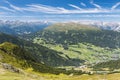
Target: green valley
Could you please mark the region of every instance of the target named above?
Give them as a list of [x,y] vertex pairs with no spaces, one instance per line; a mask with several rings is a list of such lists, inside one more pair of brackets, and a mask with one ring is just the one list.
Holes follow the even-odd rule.
[[65,58],[69,58],[73,60],[74,60],[77,65],[75,66],[88,65],[88,67],[90,67],[99,63],[104,62],[110,61],[113,60],[118,60],[120,57],[119,52],[120,54],[120,37],[119,35],[120,33],[118,32],[107,30],[102,30],[98,28],[96,28],[92,26],[78,24],[72,23],[58,23],[48,27],[43,30],[31,35],[28,35],[26,38],[33,42],[44,46],[56,51],[61,52],[60,56],[64,57]]
[[[25,77],[24,73],[27,74],[26,79],[39,80],[39,79],[48,80],[78,80],[81,78],[83,80],[91,79],[94,80],[98,79],[98,76],[100,79],[104,79],[104,75],[105,73],[109,80],[113,80],[111,79],[113,78],[109,77],[111,75],[118,76],[120,71],[119,72],[120,66],[119,68],[120,52],[120,33],[118,32],[108,30],[104,30],[97,28],[93,26],[84,25],[73,23],[57,23],[35,33],[30,34],[17,37],[2,33],[0,33],[0,54],[1,70],[5,71],[4,75],[10,74],[7,76],[10,77],[9,75],[13,75],[14,77],[12,78],[11,79],[15,78],[16,79],[21,80],[22,77]],[[9,68],[4,67],[4,65],[10,67],[11,67],[9,71]],[[11,69],[13,69],[13,72],[11,72]],[[2,77],[3,80],[6,77]],[[31,76],[33,75],[37,77],[35,77]],[[17,78],[14,76],[18,76],[18,78]]]

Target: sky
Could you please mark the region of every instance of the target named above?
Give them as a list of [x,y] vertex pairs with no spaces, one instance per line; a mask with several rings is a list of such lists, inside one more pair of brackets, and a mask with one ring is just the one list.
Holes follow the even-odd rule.
[[54,21],[58,22],[65,21],[115,21],[120,22],[120,0],[0,0],[0,20],[20,20],[31,21],[29,20],[38,21]]

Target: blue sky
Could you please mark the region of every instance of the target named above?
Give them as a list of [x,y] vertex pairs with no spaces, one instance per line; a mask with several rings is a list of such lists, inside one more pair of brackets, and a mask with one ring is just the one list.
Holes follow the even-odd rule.
[[7,19],[10,20],[40,20],[40,21],[44,20],[51,21],[72,21],[87,20],[110,21],[119,21],[120,23],[120,0],[0,0],[0,19],[7,20]]

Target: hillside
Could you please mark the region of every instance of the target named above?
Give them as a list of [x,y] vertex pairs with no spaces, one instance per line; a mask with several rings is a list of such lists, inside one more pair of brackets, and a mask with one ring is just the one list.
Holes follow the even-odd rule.
[[73,30],[101,30],[98,28],[93,26],[80,24],[76,23],[71,23],[73,22],[69,23],[57,23],[50,26],[44,29],[44,30],[48,31],[59,32],[60,31],[61,32]]
[[[79,24],[69,23],[60,23],[62,24],[58,23],[60,24],[55,24],[52,26],[46,28],[42,31],[40,31],[34,34],[29,34],[31,35],[26,36],[26,39],[32,41],[37,44],[42,45],[49,48],[50,49],[63,53],[61,56],[65,57],[63,58],[68,58],[72,59],[76,62],[77,61],[79,65],[88,64],[95,64],[101,62],[112,60],[116,60],[120,58],[120,55],[118,54],[120,51],[120,33],[118,32],[107,30],[102,30],[98,28],[96,28],[89,26],[84,25],[84,27]],[[80,61],[82,60],[83,62]],[[75,26],[76,24],[77,26]],[[78,27],[76,28],[74,27]],[[79,27],[79,30],[78,28]],[[75,29],[72,29],[73,28]]]
[[96,70],[102,70],[103,68],[103,71],[106,67],[107,68],[110,70],[118,70],[119,72],[120,66],[120,59],[116,60],[112,60],[104,62],[99,63],[94,65],[93,68]]
[[[4,68],[9,70],[9,69],[15,72],[19,72],[18,73],[20,72],[19,69],[16,69],[19,68],[25,70],[31,68],[32,70],[32,71],[45,73],[60,74],[60,73],[69,74],[73,73],[76,74],[82,74],[85,72],[72,70],[67,70],[63,69],[50,67],[45,64],[38,62],[37,61],[33,54],[32,54],[29,52],[28,52],[16,45],[8,42],[6,42],[1,44],[0,45],[0,63],[3,63],[1,64],[5,67]],[[17,68],[15,68],[16,66]]]
[[[76,28],[74,27],[75,25],[74,23],[71,24],[65,23],[63,27],[62,24],[56,24],[34,34],[27,35],[24,36],[26,40],[20,39],[18,37],[14,37],[10,35],[7,35],[3,33],[0,34],[0,44],[1,42],[0,48],[1,54],[5,54],[8,58],[2,59],[2,63],[4,62],[23,69],[32,68],[33,70],[34,71],[46,73],[52,73],[57,74],[61,73],[70,74],[72,73],[77,74],[84,74],[84,69],[82,73],[80,67],[86,65],[88,70],[101,70],[101,68],[110,68],[109,72],[113,68],[115,69],[119,69],[119,66],[115,67],[119,61],[120,55],[120,45],[119,43],[120,39],[119,32],[117,32],[106,30],[102,30],[98,28],[95,28],[91,26],[81,25],[76,24]],[[55,30],[54,31],[55,25],[57,25]],[[11,58],[14,61],[10,62]],[[108,66],[104,65],[104,63],[109,65]],[[113,63],[116,65],[111,65],[111,63]],[[75,71],[77,70],[75,69],[79,70],[81,71]],[[72,28],[74,28],[76,29],[72,29]],[[61,25],[62,27],[59,26]],[[53,66],[51,67],[48,66]],[[64,68],[62,69],[59,68]]]
[[73,74],[73,76],[61,74],[60,75],[46,74],[41,73],[37,74],[39,73],[33,73],[32,71],[32,74],[29,70],[25,72],[23,73],[25,74],[20,74],[11,72],[6,70],[5,68],[4,70],[0,64],[0,80],[81,80],[79,79],[84,80],[101,80],[105,79],[110,80],[119,80],[120,76],[120,73],[108,74],[101,75],[97,74],[91,75],[83,74],[85,75],[76,75],[74,76]]
[[80,65],[79,64],[78,65],[79,61],[81,62],[83,60],[81,60],[73,62],[75,61],[68,57],[63,57],[61,56],[63,53],[50,49],[41,45],[35,44],[31,42],[20,39],[16,37],[12,37],[12,36],[1,33],[0,36],[0,43],[6,42],[10,42],[18,45],[24,49],[29,52],[31,52],[32,56],[34,56],[37,62],[41,62],[47,65],[52,66],[69,66],[67,65],[72,66]]
[[[48,43],[57,44],[61,44],[66,46],[67,45],[71,45],[81,43],[90,43],[97,46],[103,47],[116,48],[120,47],[120,33],[118,32],[107,30],[102,30],[98,28],[96,28],[89,26],[84,25],[84,27],[80,25],[78,26],[74,26],[76,25],[75,24],[71,24],[67,23],[69,24],[66,23],[64,26],[64,22],[63,24],[56,24],[52,26],[48,27],[42,31],[37,32],[36,34],[32,34],[30,37],[28,34],[28,38],[26,37],[27,39],[32,40],[30,39],[34,40],[35,38],[39,40],[44,43],[44,42],[50,44]],[[70,25],[72,26],[69,26]],[[65,26],[67,27],[64,27]],[[76,27],[77,27],[77,28],[75,28]],[[77,29],[78,28],[80,28],[78,29]]]
[[[84,25],[71,23],[71,24],[66,23],[64,24],[56,24],[34,34],[27,35],[23,36],[26,40],[21,39],[17,37],[13,37],[13,36],[2,33],[0,33],[0,64],[2,67],[0,66],[0,70],[4,71],[4,74],[0,74],[2,79],[8,79],[5,77],[1,76],[2,75],[4,75],[10,77],[10,79],[16,79],[21,80],[24,75],[24,74],[19,74],[17,73],[21,73],[21,69],[26,75],[27,73],[26,79],[30,79],[37,80],[41,79],[48,80],[52,79],[57,80],[72,80],[77,79],[79,80],[80,78],[84,80],[89,79],[98,79],[98,75],[100,79],[104,79],[104,76],[102,75],[95,74],[95,72],[97,73],[97,71],[102,70],[107,69],[108,73],[112,73],[110,74],[106,74],[107,79],[112,79],[114,78],[110,77],[111,75],[116,76],[116,80],[120,74],[118,73],[119,71],[120,48],[119,39],[120,39],[119,32],[117,32],[106,30],[102,30],[98,28],[93,27]],[[5,66],[9,66],[12,68],[4,69],[3,69],[5,64]],[[80,67],[84,66],[85,65],[86,65],[86,69],[81,69]],[[12,69],[13,72],[15,72],[15,73],[9,72],[10,70],[8,69]],[[103,72],[99,74],[104,74],[104,72]],[[117,74],[111,74],[115,72]],[[14,77],[12,77],[8,75],[12,75]],[[94,74],[92,75],[91,72],[93,72]],[[58,74],[56,75],[53,74]],[[80,74],[85,74],[83,75]],[[30,75],[35,75],[33,76]]]
[[34,69],[32,70],[38,70],[38,71],[40,70],[36,68],[37,66],[42,67],[40,68],[44,70],[43,71],[47,72],[43,69],[51,68],[49,67],[48,67],[43,64],[36,62],[34,56],[31,54],[27,52],[23,49],[18,46],[11,43],[6,42],[1,44],[0,45],[0,55],[1,57],[0,62],[9,64],[15,67],[21,68],[22,69],[26,69],[31,67],[32,68]]
[[[36,62],[34,62],[34,60],[31,59],[33,56],[29,56],[29,53],[26,52],[25,50],[23,50],[23,49],[16,45],[8,42],[5,42],[5,43],[0,44],[0,78],[1,80],[22,80],[25,79],[25,80],[41,80],[44,79],[44,80],[79,80],[79,79],[82,79],[82,80],[92,79],[92,80],[96,80],[96,79],[105,79],[105,78],[109,80],[112,80],[115,79],[115,80],[118,80],[119,79],[119,76],[120,74],[119,73],[115,73],[115,74],[105,74],[105,75],[98,75],[98,74],[88,75],[88,74],[84,74],[84,75],[76,75],[74,76],[74,75],[65,75],[65,74],[62,74],[63,73],[65,72],[66,73],[69,74],[72,73],[73,74],[74,73],[74,71],[72,71],[69,73],[69,71],[68,72],[65,72],[65,70],[60,70],[58,69],[57,70],[55,68],[54,69],[45,65],[40,63],[35,64]],[[20,70],[20,73],[17,71],[17,72],[11,72],[10,67],[13,67],[11,69],[14,69],[14,70]],[[9,66],[9,68],[6,67],[3,67],[3,65],[6,65]],[[36,72],[36,69],[37,69],[37,71],[40,69],[40,73]],[[43,71],[43,72],[48,72],[49,74],[41,73]],[[61,74],[58,75],[54,75],[54,74],[57,74],[61,72],[62,72]],[[38,66],[38,67],[34,67],[34,66]],[[51,74],[51,73],[54,73],[54,74]],[[26,55],[28,56],[26,57]],[[34,62],[34,64],[32,62]],[[22,71],[21,69],[23,69]],[[2,62],[2,65],[1,62]],[[64,72],[61,71],[64,71]],[[6,64],[6,63],[8,63]],[[11,66],[11,65],[13,65]],[[35,65],[33,66],[33,65]],[[38,67],[40,67],[38,68]],[[20,68],[22,68],[20,69]],[[56,71],[54,72],[54,71]],[[77,72],[78,73],[78,71]],[[51,72],[50,71],[51,71]],[[50,72],[50,73],[49,73]],[[80,74],[80,73],[79,74]]]

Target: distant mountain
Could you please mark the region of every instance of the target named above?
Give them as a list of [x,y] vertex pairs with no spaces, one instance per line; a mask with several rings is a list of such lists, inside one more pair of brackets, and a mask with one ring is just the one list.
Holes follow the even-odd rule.
[[35,34],[33,34],[27,38],[27,36],[25,37],[29,40],[36,38],[40,38],[47,43],[54,43],[52,44],[56,43],[59,44],[68,45],[80,43],[82,42],[83,44],[83,42],[90,43],[94,45],[104,47],[115,48],[120,47],[120,40],[119,42],[120,36],[119,37],[120,33],[115,31],[107,30],[103,30],[99,28],[97,28],[93,26],[84,25],[72,23],[64,23],[66,24],[62,23],[64,24],[55,24],[51,26],[46,28],[42,31],[40,31]]
[[111,30],[115,31],[120,32],[120,23],[108,22],[96,22],[91,25],[93,25],[99,28],[106,30]]
[[0,32],[1,32],[14,35],[20,35],[33,33],[37,31],[41,30],[51,24],[52,23],[46,22],[48,21],[40,22],[28,22],[14,21],[2,21],[1,19],[0,24]]
[[107,30],[111,30],[115,31],[120,32],[120,22],[109,22],[95,21],[74,21],[75,23],[80,24],[89,25],[100,28],[100,29]]
[[[120,33],[116,31],[108,30],[104,30],[100,28],[98,28],[94,26],[90,26],[81,24],[71,23],[59,23],[50,26],[41,31],[37,32],[38,33],[28,35],[25,37],[23,38],[29,41],[31,41],[37,44],[42,45],[49,48],[63,53],[63,55],[62,56],[70,58],[75,60],[76,61],[78,60],[79,63],[82,63],[79,61],[83,60],[84,62],[82,64],[85,62],[89,64],[93,63],[102,62],[110,60],[116,60],[120,58],[120,55],[118,54],[120,51],[119,52],[120,46]],[[64,56],[65,55],[67,56]]]
[[[25,22],[19,21],[4,21],[0,20],[0,32],[1,32],[14,35],[21,35],[34,33],[38,31],[42,30],[47,27],[49,26],[53,26],[48,28],[46,30],[50,28],[52,28],[53,31],[53,28],[55,32],[56,29],[54,26],[61,26],[56,28],[58,28],[59,28],[59,31],[63,29],[62,27],[64,27],[64,30],[68,29],[67,27],[69,26],[69,30],[70,29],[72,30],[76,30],[78,29],[79,31],[79,28],[84,28],[84,27],[89,29],[91,28],[87,28],[90,26],[94,27],[94,30],[96,26],[96,30],[98,28],[105,30],[111,30],[119,32],[120,30],[120,23],[118,22],[114,23],[116,22],[108,22],[92,21],[85,21],[81,22],[83,21],[79,22],[80,21],[76,22],[71,22],[57,23],[58,24],[51,22],[45,21],[31,22],[27,22],[23,21]],[[70,26],[73,26],[74,24],[74,27],[73,28],[71,27]],[[81,27],[76,27],[79,26],[80,26],[81,24]],[[86,25],[87,27],[85,27]],[[55,25],[52,25],[53,24]]]
[[[4,34],[5,33],[0,33],[0,43],[6,42],[10,42],[15,44],[29,53],[28,57],[26,56],[25,56],[29,61],[29,56],[31,56],[30,59],[31,60],[38,64],[39,63],[50,66],[57,67],[74,66],[78,66],[86,64],[88,65],[100,63],[112,60],[119,60],[120,58],[120,54],[119,56],[120,50],[120,33],[117,31],[111,30],[111,28],[104,28],[104,29],[100,27],[95,25],[96,24],[89,26],[91,25],[84,25],[84,24],[69,22],[71,23],[57,23],[49,26],[37,32],[26,35],[23,35],[20,40],[19,38]],[[36,67],[39,68],[39,66]]]
[[101,30],[99,28],[89,25],[85,25],[72,22],[68,23],[57,23],[45,28],[44,30],[48,31],[61,32],[73,30],[77,31],[80,30]]

